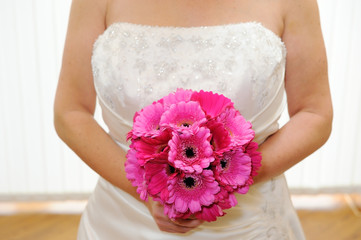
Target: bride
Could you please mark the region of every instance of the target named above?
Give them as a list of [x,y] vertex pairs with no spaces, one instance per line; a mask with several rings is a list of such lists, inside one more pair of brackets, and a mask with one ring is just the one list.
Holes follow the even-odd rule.
[[[101,176],[82,216],[77,239],[284,239],[304,239],[301,226],[291,203],[286,182],[283,173],[323,145],[329,137],[332,121],[332,107],[328,82],[326,54],[320,27],[318,8],[315,0],[149,0],[73,0],[54,109],[54,122],[58,135],[85,163]],[[142,202],[135,189],[126,178],[124,169],[125,155],[130,146],[125,137],[131,128],[134,114],[145,106],[179,88],[212,91],[228,96],[245,118],[252,123],[262,155],[262,166],[248,194],[237,196],[238,205],[228,210],[226,215],[210,223],[195,219],[170,219],[164,214],[162,205],[154,201]],[[96,102],[97,97],[109,132],[104,131],[93,118]],[[279,128],[278,120],[284,108],[286,102],[290,119],[283,127]]]

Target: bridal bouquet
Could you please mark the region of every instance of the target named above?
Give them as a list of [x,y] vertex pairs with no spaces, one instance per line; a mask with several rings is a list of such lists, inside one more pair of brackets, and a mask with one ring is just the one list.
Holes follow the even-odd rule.
[[171,218],[188,218],[192,216],[208,221],[215,221],[217,217],[225,215],[224,210],[234,206],[238,203],[233,193],[246,194],[260,166],[261,156],[257,151],[258,145],[253,139],[255,134],[250,123],[234,108],[232,101],[224,96],[210,92],[178,89],[177,91],[166,96],[141,110],[135,114],[133,127],[127,136],[131,143],[125,166],[127,177],[137,189],[141,199],[146,200],[149,196],[164,205],[164,212]]

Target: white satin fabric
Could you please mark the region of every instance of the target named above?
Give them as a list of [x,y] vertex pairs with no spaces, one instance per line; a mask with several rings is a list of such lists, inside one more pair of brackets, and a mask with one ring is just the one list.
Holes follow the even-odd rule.
[[[285,100],[284,93],[284,79],[286,48],[279,37],[259,23],[251,22],[226,25],[202,27],[169,27],[147,26],[121,22],[110,25],[94,44],[92,60],[95,87],[102,110],[103,118],[109,129],[109,133],[125,152],[128,148],[125,135],[131,130],[134,113],[145,106],[179,88],[211,91],[223,94],[234,102],[236,107],[247,120],[251,121],[256,134],[255,140],[261,143],[278,129],[278,120],[283,109]],[[103,240],[122,239],[152,239],[156,240],[167,239],[192,239],[199,240],[224,239],[228,240],[239,239],[305,239],[297,216],[291,202],[285,179],[282,175],[267,182],[254,185],[246,195],[237,195],[238,205],[227,211],[227,215],[211,223],[205,223],[198,228],[185,235],[166,233],[159,230],[146,207],[128,194],[101,178],[94,192],[90,198],[79,227],[78,239],[99,239]]]

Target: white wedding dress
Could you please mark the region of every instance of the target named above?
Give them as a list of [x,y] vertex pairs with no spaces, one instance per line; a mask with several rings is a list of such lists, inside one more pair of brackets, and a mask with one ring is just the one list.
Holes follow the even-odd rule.
[[[278,120],[285,104],[284,80],[286,49],[284,44],[277,35],[257,22],[248,22],[226,25],[203,27],[165,27],[149,26],[127,23],[114,23],[98,38],[94,45],[92,62],[95,85],[104,120],[109,129],[109,133],[125,152],[128,148],[126,134],[131,128],[134,113],[145,106],[179,88],[198,90],[208,90],[225,95],[233,101],[235,106],[247,120],[251,121],[256,134],[256,142],[261,143],[278,129]],[[94,192],[90,198],[79,227],[78,239],[110,240],[114,239],[127,240],[140,240],[144,239],[161,240],[183,239],[208,240],[288,239],[305,239],[296,213],[291,202],[285,178],[281,175],[267,182],[253,185],[246,195],[237,195],[238,205],[228,210],[226,215],[213,222],[204,224],[187,234],[173,234],[160,231],[145,206],[128,194],[101,178],[98,183]]]

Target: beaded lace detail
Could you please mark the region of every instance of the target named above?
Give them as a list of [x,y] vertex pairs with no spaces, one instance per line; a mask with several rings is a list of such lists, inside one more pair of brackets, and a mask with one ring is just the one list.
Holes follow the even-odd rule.
[[185,88],[211,90],[224,94],[236,102],[240,95],[246,96],[254,101],[258,111],[270,101],[274,92],[278,90],[283,79],[285,59],[285,46],[279,37],[259,23],[250,22],[237,24],[205,27],[165,27],[147,26],[128,23],[114,23],[98,38],[94,45],[94,52],[92,60],[95,83],[99,94],[107,106],[114,110],[127,108],[126,103],[133,100],[124,98],[131,95],[137,101],[141,101],[141,107],[167,94],[171,90],[181,87]]

